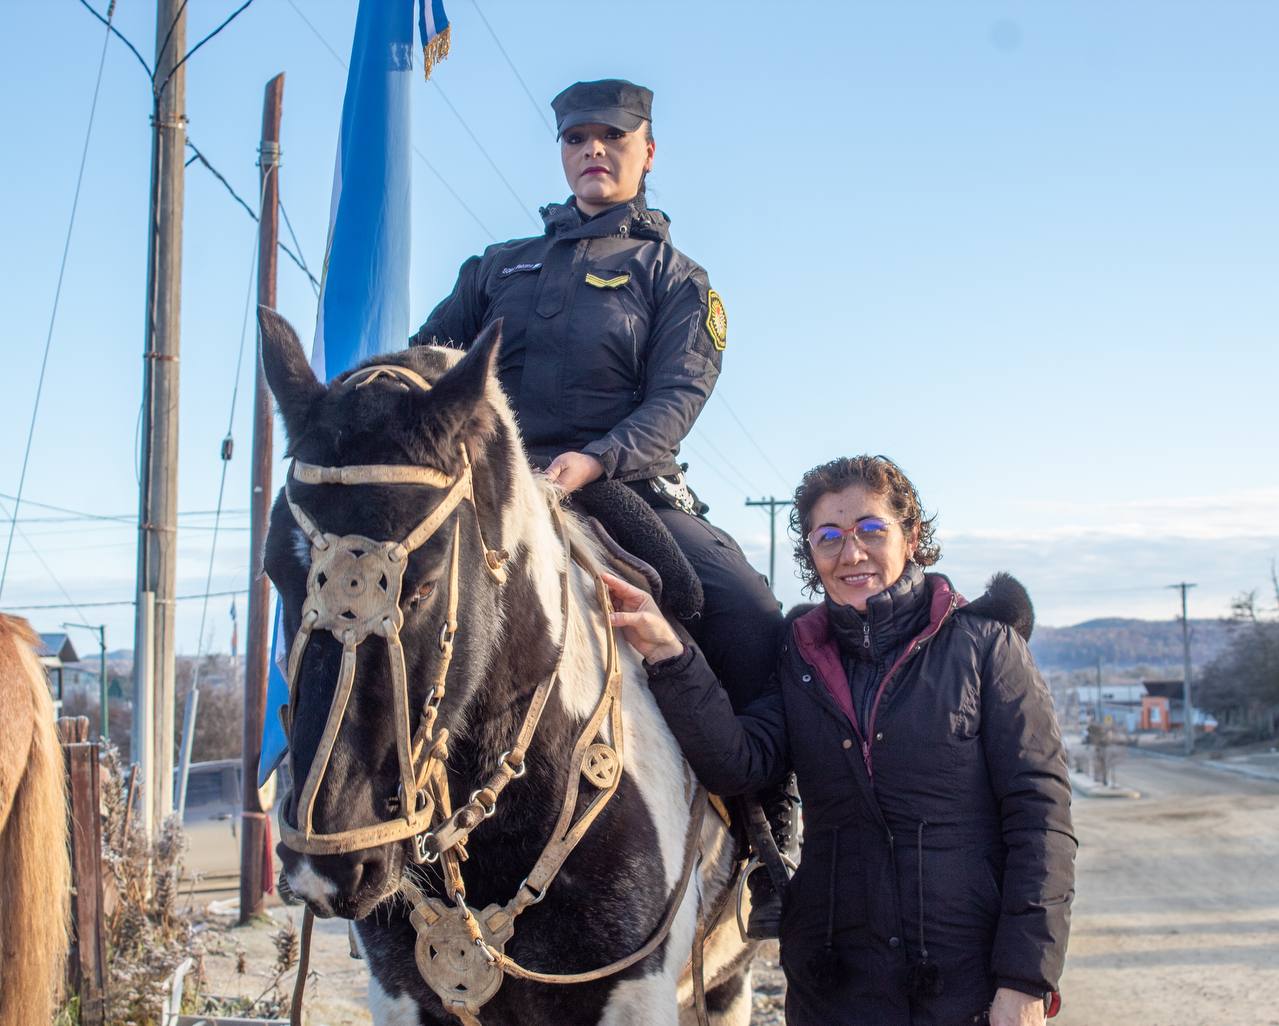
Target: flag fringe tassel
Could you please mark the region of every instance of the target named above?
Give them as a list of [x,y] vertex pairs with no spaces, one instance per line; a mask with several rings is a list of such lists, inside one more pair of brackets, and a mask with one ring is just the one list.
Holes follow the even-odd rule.
[[423,46],[424,64],[424,76],[428,81],[432,71],[437,64],[447,58],[450,52],[451,38],[451,26],[448,26]]

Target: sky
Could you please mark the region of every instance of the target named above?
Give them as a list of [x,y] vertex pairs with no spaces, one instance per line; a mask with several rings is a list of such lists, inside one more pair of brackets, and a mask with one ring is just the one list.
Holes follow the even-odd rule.
[[[1235,593],[1269,589],[1270,563],[1279,556],[1279,441],[1274,394],[1279,375],[1279,137],[1272,128],[1279,101],[1279,3],[1239,0],[790,2],[668,2],[594,7],[567,0],[448,0],[454,53],[414,94],[413,325],[449,291],[461,261],[493,242],[538,232],[537,206],[566,196],[548,101],[571,81],[622,76],[653,87],[657,155],[648,198],[672,217],[672,241],[704,266],[726,305],[730,325],[721,381],[685,446],[690,482],[760,570],[768,569],[769,516],[744,500],[790,496],[804,470],[841,454],[886,453],[903,466],[938,519],[943,571],[970,597],[999,569],[1026,583],[1043,624],[1065,625],[1100,616],[1174,617],[1180,608],[1172,582],[1192,581],[1191,616],[1224,616]],[[0,167],[0,293],[7,316],[0,426],[0,527],[7,538],[46,340],[51,343],[13,550],[0,604],[53,631],[65,620],[107,625],[109,647],[131,647],[150,145],[148,80],[132,54],[110,41],[56,319],[50,320],[105,32],[79,0],[8,0],[0,50],[0,104],[7,141]],[[179,595],[246,588],[253,331],[239,365],[257,228],[222,185],[198,163],[187,169],[181,343]],[[322,264],[337,131],[356,6],[353,0],[258,0],[187,63],[188,138],[253,206],[263,86],[284,71],[282,200],[309,266]],[[180,602],[179,651],[228,649],[228,597]],[[278,307],[310,339],[316,299],[304,274],[282,258]],[[154,3],[119,0],[114,24],[149,58],[154,49]],[[188,44],[210,32],[239,2],[206,0],[190,5]],[[802,598],[779,515],[777,593],[787,606]],[[216,551],[211,552],[223,435],[235,437]]]

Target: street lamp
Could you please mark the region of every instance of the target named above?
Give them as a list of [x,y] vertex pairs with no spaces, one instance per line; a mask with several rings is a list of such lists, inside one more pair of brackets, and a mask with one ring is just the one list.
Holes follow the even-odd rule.
[[96,632],[98,636],[100,655],[100,735],[105,740],[109,739],[109,727],[108,688],[105,631],[105,625],[95,625],[65,622],[61,625],[65,628],[76,627]]

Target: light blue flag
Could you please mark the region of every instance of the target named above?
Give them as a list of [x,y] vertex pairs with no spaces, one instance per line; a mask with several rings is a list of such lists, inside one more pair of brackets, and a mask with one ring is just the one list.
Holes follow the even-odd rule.
[[[319,380],[328,380],[373,355],[405,348],[408,336],[410,261],[411,169],[410,89],[414,62],[414,12],[418,4],[426,68],[447,54],[450,33],[440,0],[360,0],[341,121],[317,324],[311,362]],[[262,786],[288,750],[277,712],[289,700],[284,673],[288,654],[280,607],[277,601],[258,785]]]

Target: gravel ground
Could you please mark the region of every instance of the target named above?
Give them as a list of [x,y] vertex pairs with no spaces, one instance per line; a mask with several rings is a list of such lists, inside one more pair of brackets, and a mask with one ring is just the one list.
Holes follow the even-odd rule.
[[[1075,797],[1075,825],[1081,843],[1072,939],[1062,986],[1065,1006],[1055,1026],[1278,1026],[1279,1010],[1273,1000],[1279,981],[1279,782],[1232,774],[1205,765],[1133,754],[1119,769],[1119,784],[1140,791],[1141,799]],[[362,962],[349,959],[345,922],[318,922],[312,962],[317,974],[306,999],[311,1023],[321,1026],[366,1026],[371,1022],[362,1005],[367,980]],[[239,930],[227,918],[212,921],[201,934],[209,993],[257,994],[270,982],[275,954],[272,938],[278,924],[261,923]],[[782,1026],[784,981],[777,964],[775,944],[767,946],[756,962],[753,1025]],[[276,907],[271,916],[300,918],[299,910]],[[239,948],[245,952],[246,974],[234,972]]]
[[[232,916],[209,916],[198,926],[198,943],[202,950],[207,994],[238,995],[254,997],[266,990],[276,974],[274,938],[287,919],[300,929],[302,910],[275,905],[269,906],[267,917],[246,927],[236,927]],[[370,1026],[372,1020],[363,1004],[368,981],[363,962],[350,958],[345,921],[317,919],[312,950],[312,975],[307,990],[305,1004],[311,1026]],[[777,960],[777,945],[773,943],[764,946],[754,966],[754,1007],[751,1026],[783,1026],[783,1010],[785,982]],[[293,986],[291,973],[279,990],[283,995]]]

